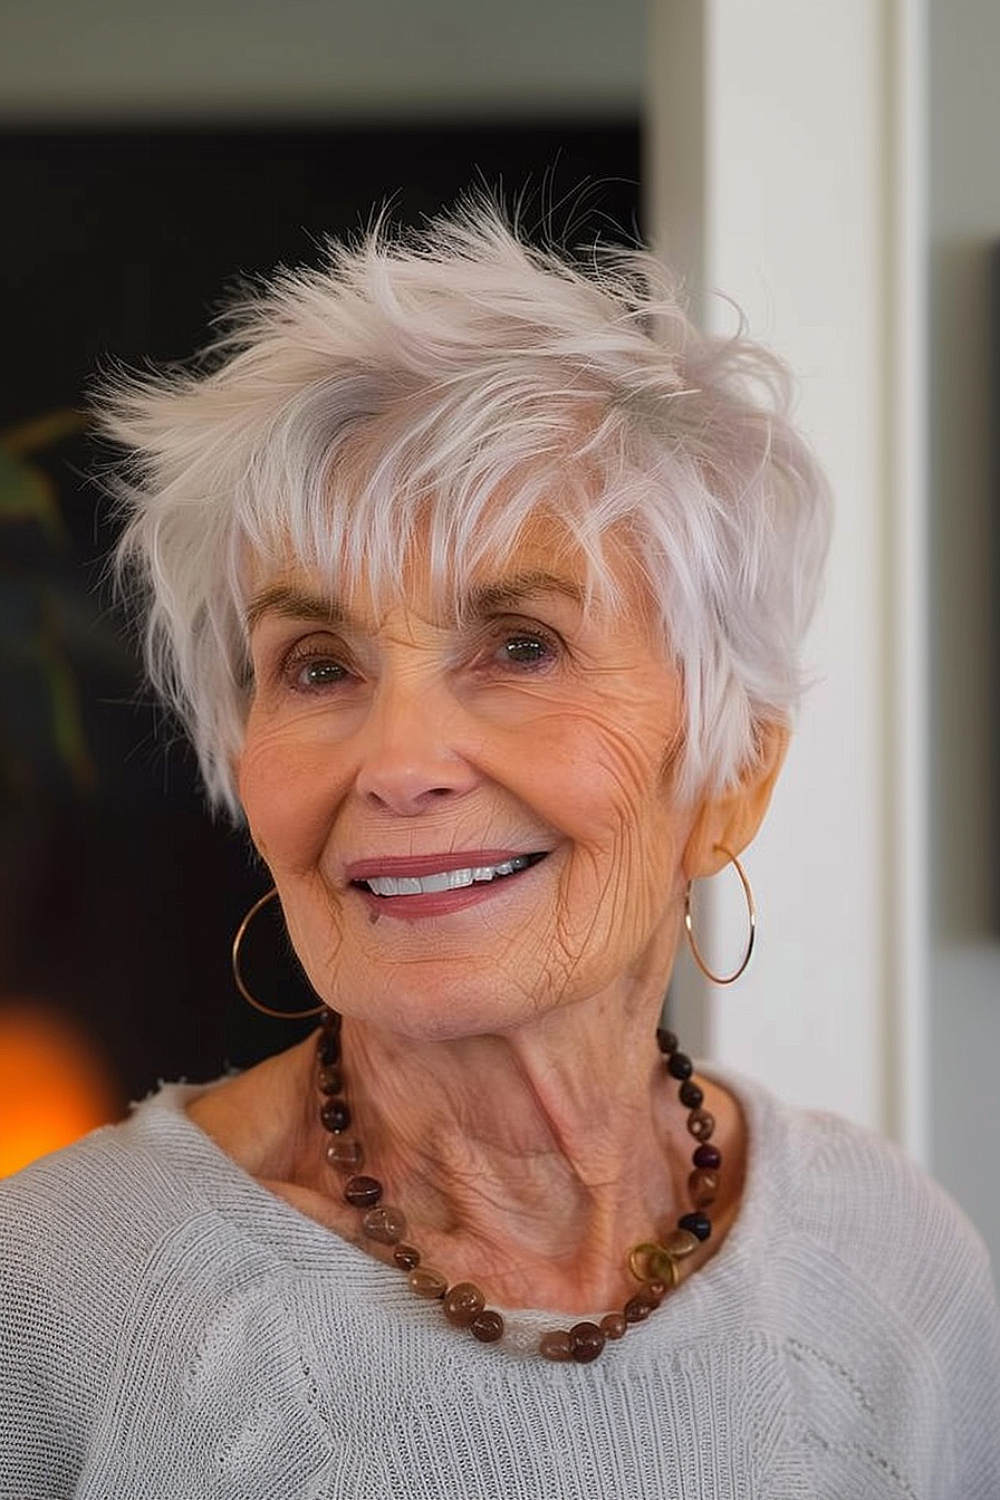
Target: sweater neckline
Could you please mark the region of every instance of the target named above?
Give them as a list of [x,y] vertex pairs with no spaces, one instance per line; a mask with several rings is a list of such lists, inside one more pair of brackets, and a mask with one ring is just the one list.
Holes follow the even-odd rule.
[[[378,1283],[399,1281],[393,1269],[268,1189],[220,1148],[186,1113],[187,1104],[214,1084],[166,1083],[135,1107],[127,1128],[140,1136],[154,1136],[157,1151],[174,1150],[183,1160],[183,1173],[204,1208],[237,1220],[257,1238],[295,1259],[331,1259],[331,1247],[356,1278],[368,1275]],[[708,1262],[670,1296],[658,1311],[656,1320],[701,1298],[741,1271],[763,1225],[774,1218],[775,1168],[781,1181],[786,1173],[774,1157],[780,1149],[781,1132],[775,1128],[782,1105],[760,1085],[726,1069],[698,1064],[697,1071],[728,1090],[740,1106],[746,1126],[745,1179],[739,1212],[722,1245]],[[577,1321],[586,1314],[550,1309],[499,1308],[505,1318],[524,1326],[527,1333],[567,1317]],[[192,1152],[196,1153],[199,1170],[192,1174]]]

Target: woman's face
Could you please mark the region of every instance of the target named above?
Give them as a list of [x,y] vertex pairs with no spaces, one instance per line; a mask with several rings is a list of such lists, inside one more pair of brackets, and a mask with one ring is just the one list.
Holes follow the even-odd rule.
[[562,548],[553,527],[540,526],[511,556],[479,571],[459,621],[437,607],[418,558],[406,568],[398,599],[381,608],[363,591],[338,599],[315,574],[297,568],[256,578],[249,621],[255,688],[237,777],[251,832],[276,881],[293,944],[319,996],[343,1012],[412,1036],[440,1037],[511,1030],[550,1010],[583,1001],[622,1003],[663,984],[672,958],[683,882],[681,860],[694,815],[673,805],[671,759],[678,746],[680,695],[678,677],[656,644],[638,593],[625,584],[617,612],[585,607],[585,563]]

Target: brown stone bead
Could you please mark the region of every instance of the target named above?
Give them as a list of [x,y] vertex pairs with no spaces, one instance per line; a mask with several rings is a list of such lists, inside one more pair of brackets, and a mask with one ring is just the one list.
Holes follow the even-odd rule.
[[691,1109],[698,1109],[704,1101],[704,1093],[702,1089],[693,1079],[688,1078],[681,1086],[678,1092],[678,1098],[685,1107]]
[[351,1114],[348,1106],[343,1099],[333,1098],[323,1105],[320,1112],[321,1121],[325,1128],[332,1133],[343,1133],[348,1129],[351,1123]]
[[670,1075],[682,1083],[690,1079],[693,1069],[692,1059],[685,1053],[678,1050],[673,1052],[667,1060],[666,1066]]
[[607,1340],[616,1340],[623,1337],[628,1325],[622,1312],[614,1312],[605,1315],[601,1318],[600,1326]]
[[429,1299],[441,1299],[447,1290],[447,1279],[438,1271],[430,1267],[418,1266],[411,1271],[408,1277],[408,1284],[411,1290],[418,1296]]
[[321,1064],[325,1066],[334,1065],[340,1061],[340,1047],[339,1034],[335,1031],[324,1027],[317,1046],[317,1054]]
[[663,1243],[664,1248],[673,1259],[677,1260],[685,1258],[691,1254],[698,1248],[699,1242],[696,1236],[689,1231],[677,1228],[670,1232]]
[[701,1243],[710,1237],[712,1230],[711,1222],[706,1214],[697,1209],[683,1216],[678,1222],[678,1228],[690,1231]]
[[583,1363],[591,1362],[599,1356],[605,1346],[605,1335],[599,1326],[589,1321],[584,1321],[575,1325],[570,1331],[572,1346],[571,1358],[576,1362]]
[[539,1343],[539,1352],[542,1357],[553,1362],[566,1362],[572,1359],[573,1341],[571,1334],[567,1331],[561,1330],[553,1330],[543,1335]]
[[364,1155],[362,1144],[352,1137],[343,1136],[335,1139],[329,1143],[326,1149],[326,1156],[329,1163],[338,1170],[345,1173],[356,1173],[363,1163]]
[[496,1342],[502,1337],[504,1329],[504,1321],[500,1313],[491,1309],[483,1309],[472,1321],[469,1326],[474,1337],[481,1342],[488,1343]]
[[707,1207],[714,1203],[717,1196],[719,1181],[718,1172],[704,1169],[697,1169],[690,1174],[688,1182],[688,1189],[693,1206],[700,1209]]
[[465,1328],[470,1326],[473,1321],[484,1309],[485,1299],[481,1290],[471,1282],[459,1282],[448,1289],[443,1300],[443,1309],[446,1319],[455,1326]]
[[335,1095],[343,1092],[344,1082],[342,1070],[336,1066],[325,1066],[320,1069],[318,1077],[318,1086],[321,1093],[325,1095]]
[[379,1203],[382,1195],[382,1184],[374,1177],[358,1175],[350,1178],[344,1188],[344,1197],[346,1201],[356,1208],[370,1208]]
[[644,1290],[635,1294],[625,1305],[623,1312],[626,1322],[632,1324],[641,1322],[648,1318],[655,1309],[657,1302]]
[[362,1229],[366,1236],[375,1242],[387,1245],[396,1245],[406,1232],[407,1225],[405,1217],[401,1210],[391,1206],[381,1204],[367,1209],[362,1216]]
[[695,1109],[690,1114],[687,1123],[687,1129],[694,1138],[701,1142],[708,1141],[714,1131],[715,1125],[714,1117],[709,1112],[702,1109]]
[[400,1244],[395,1247],[393,1254],[393,1262],[403,1270],[412,1271],[420,1264],[420,1253],[416,1247],[406,1244]]
[[660,1279],[654,1279],[646,1283],[644,1290],[654,1301],[657,1306],[661,1303],[666,1295],[668,1288],[668,1283]]

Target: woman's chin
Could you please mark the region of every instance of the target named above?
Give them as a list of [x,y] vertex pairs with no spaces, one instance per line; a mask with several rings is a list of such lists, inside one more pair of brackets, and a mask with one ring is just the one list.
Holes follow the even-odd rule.
[[386,993],[355,992],[341,1005],[334,1005],[348,1022],[356,1022],[365,1028],[412,1043],[441,1043],[509,1032],[527,1024],[537,1012],[537,1002],[507,1000],[495,991],[487,995],[480,992],[478,986],[455,988],[440,983],[427,989],[417,984],[395,982]]

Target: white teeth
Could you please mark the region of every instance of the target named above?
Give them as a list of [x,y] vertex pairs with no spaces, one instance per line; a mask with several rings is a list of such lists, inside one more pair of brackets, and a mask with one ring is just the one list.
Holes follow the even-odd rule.
[[519,871],[529,864],[528,856],[517,856],[491,866],[471,867],[441,872],[422,877],[371,877],[365,883],[374,894],[382,897],[415,895],[462,888],[477,883],[484,883]]

